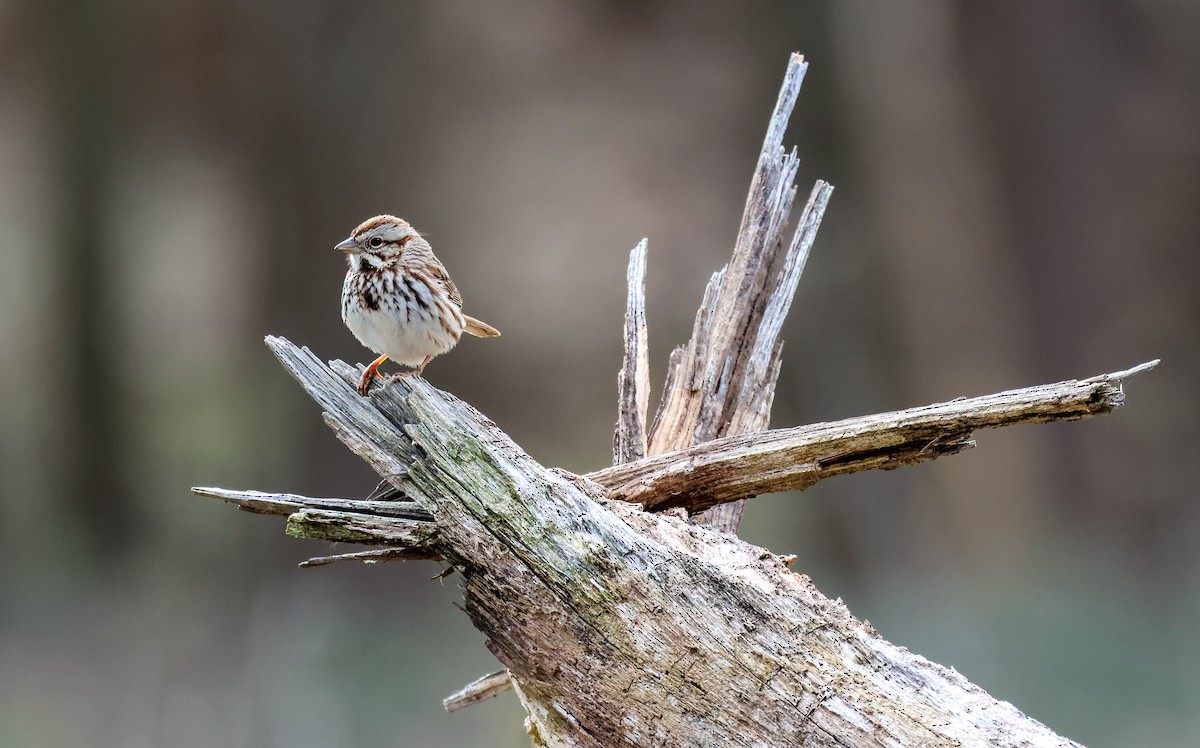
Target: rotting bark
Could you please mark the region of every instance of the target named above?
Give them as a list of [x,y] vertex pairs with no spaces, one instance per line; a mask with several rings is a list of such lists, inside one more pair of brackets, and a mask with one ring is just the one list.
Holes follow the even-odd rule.
[[829,195],[829,187],[818,183],[786,249],[780,237],[790,203],[795,158],[783,156],[779,141],[805,66],[794,56],[756,174],[733,261],[709,283],[690,344],[674,352],[655,426],[646,434],[645,243],[631,254],[626,339],[613,467],[583,476],[541,466],[477,410],[418,378],[394,381],[361,398],[355,391],[359,370],[337,360],[330,364],[280,338],[267,338],[273,353],[320,406],[337,436],[394,487],[367,500],[324,499],[219,489],[194,489],[254,512],[287,515],[289,535],[385,546],[377,550],[313,558],[306,565],[394,558],[440,558],[461,574],[465,610],[505,669],[484,677],[446,700],[447,709],[460,708],[513,686],[524,707],[535,746],[721,745],[880,746],[931,745],[1076,746],[945,668],[889,643],[786,566],[791,562],[710,526],[691,524],[677,507],[694,512],[765,491],[804,487],[825,476],[918,462],[965,449],[975,428],[1101,415],[1122,404],[1121,380],[1155,363],[1108,375],[862,418],[763,433],[779,368],[778,332]]

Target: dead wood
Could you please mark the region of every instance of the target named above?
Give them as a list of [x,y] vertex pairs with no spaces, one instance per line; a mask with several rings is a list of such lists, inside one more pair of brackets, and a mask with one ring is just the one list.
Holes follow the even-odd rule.
[[[307,566],[344,560],[441,559],[461,574],[464,609],[504,668],[471,684],[444,702],[451,711],[513,687],[523,705],[535,746],[743,745],[750,746],[1076,746],[950,670],[888,642],[841,604],[822,595],[806,576],[787,570],[796,557],[779,557],[733,536],[743,499],[763,492],[805,488],[824,477],[925,461],[973,446],[971,432],[984,428],[1106,414],[1124,401],[1120,381],[1156,362],[1120,372],[876,415],[766,432],[782,346],[778,336],[832,189],[818,181],[789,240],[785,238],[798,161],[782,149],[782,136],[807,65],[794,55],[759,159],[732,259],[706,288],[689,343],[673,352],[654,424],[646,428],[649,380],[644,291],[647,258],[645,241],[632,252],[613,466],[582,476],[540,465],[476,409],[420,379],[394,381],[361,398],[354,389],[360,370],[338,361],[328,363],[281,338],[267,338],[272,352],[319,406],[339,439],[370,464],[389,486],[360,501],[208,488],[194,490],[253,512],[287,515],[287,533],[299,537],[379,545],[380,549],[312,558]],[[708,526],[687,522],[687,512],[707,511]]]

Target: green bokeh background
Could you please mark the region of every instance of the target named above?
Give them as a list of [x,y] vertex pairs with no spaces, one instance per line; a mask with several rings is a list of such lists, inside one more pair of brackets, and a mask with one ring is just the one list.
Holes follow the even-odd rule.
[[979,449],[929,465],[833,480],[803,493],[758,498],[748,507],[742,535],[782,554],[889,639],[949,666],[1067,736],[1095,747],[1200,745],[1198,374],[1200,319],[1200,11],[1184,2],[792,3],[581,2],[41,2],[0,2],[0,746],[528,746],[512,694],[447,716],[439,699],[496,664],[458,608],[457,581],[430,562],[297,570],[296,562],[332,548],[284,538],[279,519],[247,516],[187,492],[192,484],[256,488],[325,496],[364,496],[375,483],[260,343],[265,334],[283,334],[329,358],[368,359],[337,318],[343,259],[331,249],[356,223],[380,211],[403,215],[428,235],[475,314],[505,331],[498,341],[470,340],[428,368],[429,381],[474,403],[543,463],[583,472],[609,461],[627,251],[649,236],[648,311],[655,387],[671,347],[686,340],[705,280],[730,253],[751,171],[789,52],[802,51],[812,64],[787,141],[800,146],[802,194],[820,177],[837,187],[790,317],[773,425],[788,426],[1098,373],[1162,356],[1162,366],[1127,383],[1128,405],[1105,419],[978,434]]

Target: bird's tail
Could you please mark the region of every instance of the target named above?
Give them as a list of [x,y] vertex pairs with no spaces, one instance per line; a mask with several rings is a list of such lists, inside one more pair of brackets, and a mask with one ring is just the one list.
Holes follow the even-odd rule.
[[465,320],[465,332],[471,335],[482,338],[491,337],[496,337],[501,335],[500,331],[490,325],[468,315],[463,315]]

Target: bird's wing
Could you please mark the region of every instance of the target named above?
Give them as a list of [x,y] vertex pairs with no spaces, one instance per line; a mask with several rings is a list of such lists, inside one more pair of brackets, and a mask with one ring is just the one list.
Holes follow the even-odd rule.
[[462,301],[461,294],[440,263],[435,263],[428,269],[436,282],[440,283],[447,292],[450,298],[456,306],[462,308]]

